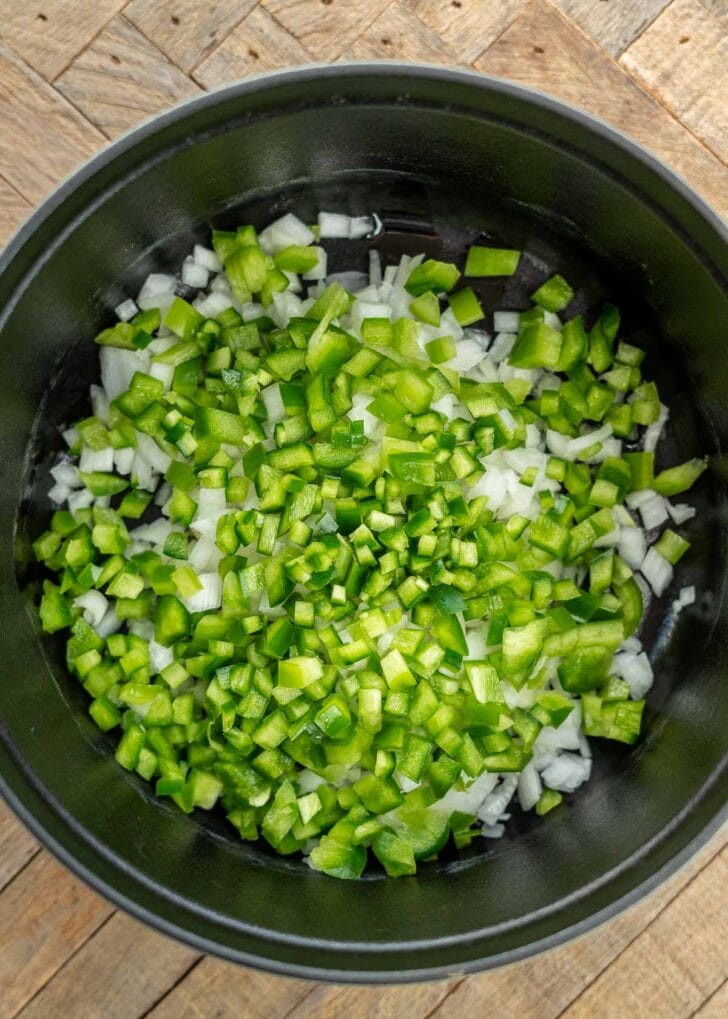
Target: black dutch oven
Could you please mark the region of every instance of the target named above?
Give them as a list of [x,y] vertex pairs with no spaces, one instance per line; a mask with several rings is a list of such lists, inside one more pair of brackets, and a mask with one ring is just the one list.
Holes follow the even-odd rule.
[[[64,183],[27,222],[0,258],[0,471],[0,621],[0,791],[33,831],[74,872],[134,915],[206,951],[282,973],[337,980],[413,980],[476,970],[519,959],[587,930],[640,897],[678,867],[725,818],[728,795],[728,619],[723,605],[727,512],[722,446],[728,441],[728,233],[718,218],[673,174],[634,143],[579,111],[505,81],[434,67],[385,64],[317,67],[260,77],[187,102],[116,141]],[[529,265],[555,268],[574,282],[587,308],[610,295],[622,309],[625,334],[648,349],[648,364],[672,410],[665,462],[709,452],[712,466],[694,493],[699,516],[686,528],[694,546],[678,575],[698,588],[698,603],[675,621],[667,597],[650,609],[642,630],[656,673],[642,740],[634,747],[596,745],[593,779],[567,805],[543,819],[515,815],[505,837],[423,866],[416,877],[394,881],[375,871],[358,882],[340,882],[245,842],[217,815],[184,815],[152,795],[150,786],[115,765],[112,740],[97,731],[86,714],[83,692],[63,668],[63,642],[41,637],[25,588],[33,576],[28,547],[48,516],[48,466],[60,445],[57,425],[84,411],[84,393],[97,368],[91,338],[150,271],[173,268],[210,227],[250,221],[260,226],[288,209],[310,219],[318,209],[381,215],[385,230],[375,242],[390,257],[420,249],[454,258],[479,233],[534,256],[509,290],[484,287],[486,305],[518,307],[530,289]],[[335,270],[366,261],[366,243],[351,248],[331,242]]]

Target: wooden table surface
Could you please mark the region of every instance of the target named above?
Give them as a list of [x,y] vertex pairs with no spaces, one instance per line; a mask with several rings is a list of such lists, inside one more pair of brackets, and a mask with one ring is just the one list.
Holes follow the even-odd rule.
[[[53,186],[111,138],[175,102],[256,72],[316,60],[388,58],[466,65],[543,89],[612,122],[662,157],[726,217],[728,211],[728,0],[261,0],[0,0],[0,243]],[[728,829],[724,829],[680,872],[646,900],[588,936],[545,955],[486,975],[416,986],[370,989],[309,983],[270,976],[205,957],[150,930],[116,910],[63,869],[0,803],[0,1017],[62,1017],[110,1019],[212,1017],[417,1017],[493,1016],[498,1017],[728,1017]]]

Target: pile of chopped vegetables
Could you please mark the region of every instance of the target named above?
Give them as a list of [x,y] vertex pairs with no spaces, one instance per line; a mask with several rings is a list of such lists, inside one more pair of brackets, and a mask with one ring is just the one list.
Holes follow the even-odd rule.
[[[91,387],[92,414],[64,433],[69,451],[52,470],[56,513],[34,544],[35,557],[57,576],[43,581],[39,615],[47,633],[68,629],[67,665],[91,697],[89,714],[101,730],[118,732],[116,759],[186,811],[221,806],[244,840],[264,839],[280,854],[303,852],[313,868],[344,879],[361,876],[370,851],[391,876],[409,875],[451,841],[463,848],[477,835],[499,837],[515,794],[524,810],[548,813],[590,776],[589,736],[634,743],[653,671],[637,637],[645,595],[663,596],[689,543],[675,531],[695,510],[668,500],[690,488],[706,466],[700,459],[654,473],[655,449],[669,412],[642,373],[643,351],[619,338],[620,312],[607,304],[587,331],[581,317],[569,317],[572,287],[558,274],[538,286],[528,310],[495,310],[493,336],[472,327],[485,317],[480,301],[455,264],[408,256],[385,269],[372,248],[369,277],[354,294],[328,275],[322,238],[367,235],[372,220],[322,212],[313,229],[289,213],[263,230],[212,231],[212,249],[196,245],[177,276],[152,274],[138,295],[117,307],[118,323],[99,334],[101,385]],[[476,245],[467,252],[464,277],[507,276],[517,271],[521,252]],[[676,608],[694,601],[693,588],[682,589]]]

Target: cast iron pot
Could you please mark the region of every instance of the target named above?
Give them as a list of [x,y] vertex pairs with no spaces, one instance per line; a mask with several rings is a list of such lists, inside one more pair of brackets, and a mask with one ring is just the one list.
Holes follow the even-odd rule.
[[[509,83],[459,71],[387,64],[319,67],[265,76],[209,94],[168,112],[111,145],[60,187],[20,230],[0,261],[1,585],[0,790],[37,836],[77,874],[134,915],[206,951],[283,973],[339,980],[412,980],[475,970],[518,959],[585,931],[637,899],[680,865],[726,814],[728,743],[725,582],[726,493],[721,450],[728,437],[728,247],[722,223],[679,179],[630,141],[584,114]],[[531,257],[510,290],[483,290],[488,305],[518,307],[547,267],[565,272],[587,309],[610,293],[622,309],[625,334],[648,347],[650,365],[672,410],[666,461],[708,452],[713,466],[694,495],[700,514],[687,529],[694,546],[679,583],[696,583],[699,603],[675,621],[667,597],[650,609],[643,632],[656,672],[642,741],[633,748],[597,745],[593,778],[565,807],[542,819],[515,816],[505,837],[422,867],[416,878],[390,880],[375,871],[357,883],[333,880],[255,844],[243,844],[217,815],[186,816],[151,795],[149,785],[115,765],[112,740],[96,731],[86,714],[84,694],[63,668],[63,642],[41,637],[24,589],[34,576],[27,545],[48,519],[48,464],[60,445],[57,426],[84,411],[83,392],[97,369],[91,336],[112,319],[111,309],[151,271],[175,267],[210,225],[250,221],[260,226],[289,208],[309,219],[319,207],[358,214],[376,209],[386,226],[377,242],[390,256],[412,249],[458,257],[477,234],[530,251]],[[366,244],[349,251],[332,245],[336,270],[366,255]]]

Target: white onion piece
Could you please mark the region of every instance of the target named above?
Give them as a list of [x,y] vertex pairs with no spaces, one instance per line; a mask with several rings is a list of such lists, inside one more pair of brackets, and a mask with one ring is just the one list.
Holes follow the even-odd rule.
[[561,754],[542,772],[542,779],[547,786],[553,789],[564,792],[573,792],[584,782],[588,779],[591,771],[591,761],[586,758],[572,754]]
[[464,791],[456,790],[452,788],[439,800],[433,805],[431,809],[449,813],[459,811],[465,813],[475,814],[488,795],[496,787],[500,777],[495,773],[484,772]]
[[111,446],[101,450],[92,450],[88,447],[84,447],[79,462],[79,471],[84,473],[97,471],[102,472],[109,472],[113,471],[114,461],[114,450]]
[[161,644],[154,640],[149,641],[148,650],[150,666],[153,673],[158,673],[174,662],[174,655],[172,649]]
[[198,505],[195,520],[208,518],[214,520],[226,511],[226,496],[225,489],[221,488],[201,488],[198,495],[195,497]]
[[326,278],[327,272],[327,253],[321,246],[314,246],[313,249],[317,254],[317,262],[315,266],[301,275],[304,280],[322,280]]
[[194,288],[203,289],[207,286],[209,279],[209,271],[204,267],[195,262],[190,259],[183,262],[181,272],[181,280],[184,285]]
[[263,230],[258,237],[259,244],[265,253],[273,255],[292,245],[309,246],[315,239],[313,232],[295,215],[288,213],[276,220]]
[[606,424],[596,430],[582,435],[577,438],[570,439],[568,445],[569,459],[574,460],[579,454],[595,444],[602,443],[612,435],[612,428],[610,424]]
[[479,343],[473,339],[462,339],[457,343],[455,355],[446,362],[446,366],[455,371],[462,372],[467,371],[483,360],[484,355],[483,350]]
[[80,437],[78,430],[74,427],[63,430],[61,434],[66,445],[70,448],[74,447],[78,444]]
[[478,818],[486,827],[496,824],[507,808],[517,789],[518,779],[516,775],[505,775],[497,786],[484,800],[476,812]]
[[275,383],[262,390],[260,394],[263,402],[265,406],[268,418],[268,422],[275,423],[283,420],[286,415],[285,407],[282,398],[279,384]]
[[114,450],[114,465],[116,473],[125,476],[130,474],[132,470],[135,455],[135,451],[133,447],[122,447],[124,448]]
[[175,276],[167,274],[155,273],[151,273],[146,279],[137,297],[136,302],[140,308],[156,307],[155,301],[162,297],[174,295],[177,283]]
[[673,574],[673,566],[653,547],[648,550],[640,570],[656,595],[660,597],[668,587],[672,580]]
[[138,526],[129,532],[132,539],[146,541],[152,544],[163,545],[173,528],[172,522],[163,517],[161,517],[148,524],[143,524]]
[[80,487],[82,484],[77,466],[69,462],[62,461],[51,468],[49,472],[56,483],[71,488]]
[[117,305],[114,310],[116,315],[119,320],[125,322],[131,320],[137,313],[139,309],[137,305],[133,299],[128,298]]
[[677,525],[681,525],[696,516],[696,508],[685,503],[675,504],[670,504],[668,500],[666,504],[668,513],[672,519]]
[[110,606],[103,618],[95,628],[97,635],[103,639],[118,631],[122,627],[122,622],[117,616],[112,605]]
[[500,310],[494,312],[493,319],[495,333],[508,333],[517,334],[520,326],[520,312],[516,311]]
[[220,259],[214,251],[199,244],[195,244],[193,249],[192,258],[195,263],[213,273],[221,273],[224,267]]
[[375,229],[375,223],[373,217],[367,215],[351,217],[349,224],[349,231],[348,235],[349,239],[359,239],[371,235]]
[[217,569],[219,563],[222,555],[214,542],[214,532],[211,537],[205,536],[200,537],[189,554],[188,563],[192,568],[199,572],[212,572]]
[[143,458],[150,465],[152,469],[160,473],[165,473],[168,469],[171,463],[171,457],[160,448],[152,437],[137,430],[135,433],[137,445],[137,456]]
[[530,810],[535,806],[539,799],[542,791],[542,783],[539,775],[532,762],[529,762],[520,774],[518,778],[518,796],[520,805],[523,810]]
[[665,504],[665,499],[658,494],[654,493],[653,497],[641,503],[639,507],[639,512],[645,529],[650,530],[663,524],[668,518],[668,513]]
[[641,529],[634,527],[623,527],[620,532],[618,546],[619,556],[634,570],[640,569],[644,560],[647,551],[644,533]]
[[543,322],[549,327],[557,331],[561,331],[563,327],[562,323],[558,315],[545,309]]
[[57,483],[52,486],[48,492],[48,496],[51,502],[58,506],[63,505],[67,501],[73,490],[68,486]]
[[85,621],[95,628],[101,623],[109,607],[109,603],[106,597],[100,591],[90,590],[74,599],[74,605],[82,609]]
[[112,401],[128,389],[135,372],[147,373],[151,357],[144,351],[135,351],[105,346],[99,351],[101,381],[108,400]]
[[647,426],[643,438],[642,447],[645,451],[652,452],[656,449],[669,416],[669,409],[661,403],[657,421]]
[[186,598],[182,599],[189,612],[204,612],[219,608],[222,603],[222,580],[218,573],[209,573],[198,574],[198,580],[202,588]]
[[108,425],[109,417],[109,401],[104,390],[99,386],[91,384],[90,389],[90,395],[93,413],[103,424]]
[[379,302],[378,288],[368,286],[368,276],[358,271],[344,271],[341,272],[329,274],[326,279],[327,284],[337,282],[346,290],[360,298]]
[[620,677],[629,685],[631,698],[640,699],[645,696],[653,684],[654,676],[650,661],[644,652],[635,653],[628,651],[620,650],[615,655],[612,662],[611,671],[616,675]]
[[72,492],[67,498],[67,502],[69,510],[74,513],[80,509],[90,507],[95,500],[91,492],[86,489],[82,489]]
[[350,217],[344,214],[325,212],[319,212],[318,219],[319,234],[321,238],[349,238],[350,234]]
[[150,366],[149,375],[162,382],[165,391],[169,391],[172,385],[174,374],[174,366],[162,363],[156,362]]

